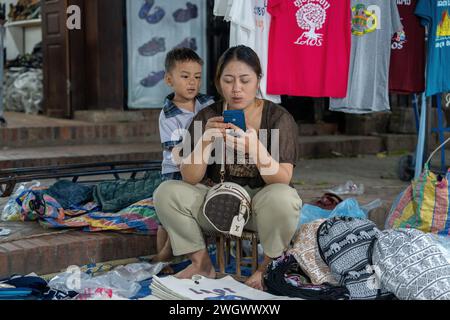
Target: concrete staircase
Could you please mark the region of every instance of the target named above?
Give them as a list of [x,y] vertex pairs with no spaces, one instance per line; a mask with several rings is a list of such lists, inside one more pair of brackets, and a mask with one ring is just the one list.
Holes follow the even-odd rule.
[[[82,112],[76,117],[83,120],[68,120],[54,119],[41,116],[27,115],[15,113],[5,113],[10,125],[6,128],[0,128],[0,169],[39,166],[61,165],[65,164],[131,160],[162,160],[162,151],[159,140],[158,120],[159,110],[153,110],[144,112],[115,112],[110,113],[94,112],[90,113]],[[382,151],[412,151],[415,147],[415,135],[384,135],[372,136],[350,135],[338,135],[337,124],[299,124],[299,137],[300,157],[306,159],[339,156],[352,156],[378,153]]]

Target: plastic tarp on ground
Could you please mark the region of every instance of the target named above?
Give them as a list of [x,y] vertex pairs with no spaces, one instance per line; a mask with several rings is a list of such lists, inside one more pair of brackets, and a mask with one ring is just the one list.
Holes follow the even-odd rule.
[[[160,0],[127,0],[128,58],[128,108],[136,109],[162,108],[164,98],[172,91],[164,82],[164,67],[165,57],[168,51],[175,47],[189,47],[196,51],[206,64],[206,0],[191,0],[187,1],[179,0],[164,1]],[[206,83],[203,81],[203,93]],[[206,75],[204,67],[203,80]]]

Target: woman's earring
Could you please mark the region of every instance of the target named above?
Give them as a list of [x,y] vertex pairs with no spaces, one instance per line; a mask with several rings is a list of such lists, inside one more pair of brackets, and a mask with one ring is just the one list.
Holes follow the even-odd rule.
[[259,85],[258,91],[258,95],[262,98],[264,98],[262,92],[261,88]]

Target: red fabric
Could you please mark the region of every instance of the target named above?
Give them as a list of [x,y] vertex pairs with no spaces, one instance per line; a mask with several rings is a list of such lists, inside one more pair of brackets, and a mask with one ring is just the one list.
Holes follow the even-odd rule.
[[416,7],[417,1],[413,0],[408,4],[397,4],[406,36],[406,42],[400,42],[395,40],[395,35],[392,44],[389,85],[390,92],[409,94],[412,93],[417,93],[425,91],[425,28],[420,23],[420,19],[413,14]]
[[[351,17],[350,0],[333,1],[329,0],[268,0],[268,10],[272,17],[269,41],[268,86],[268,94],[299,96],[344,98],[347,94],[351,41]],[[304,20],[305,15],[297,16],[302,12],[316,13],[315,18],[324,17],[323,24],[318,26],[314,31],[307,27],[308,23]],[[306,20],[312,21],[313,15],[306,15]]]

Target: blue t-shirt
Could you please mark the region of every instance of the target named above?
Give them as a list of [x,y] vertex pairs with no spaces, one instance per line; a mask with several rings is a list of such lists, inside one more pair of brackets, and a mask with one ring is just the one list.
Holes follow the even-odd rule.
[[436,94],[450,91],[450,0],[419,0],[415,12],[416,15],[420,17],[423,25],[428,27],[428,32],[429,36],[428,47],[427,82],[426,95],[431,96]]

